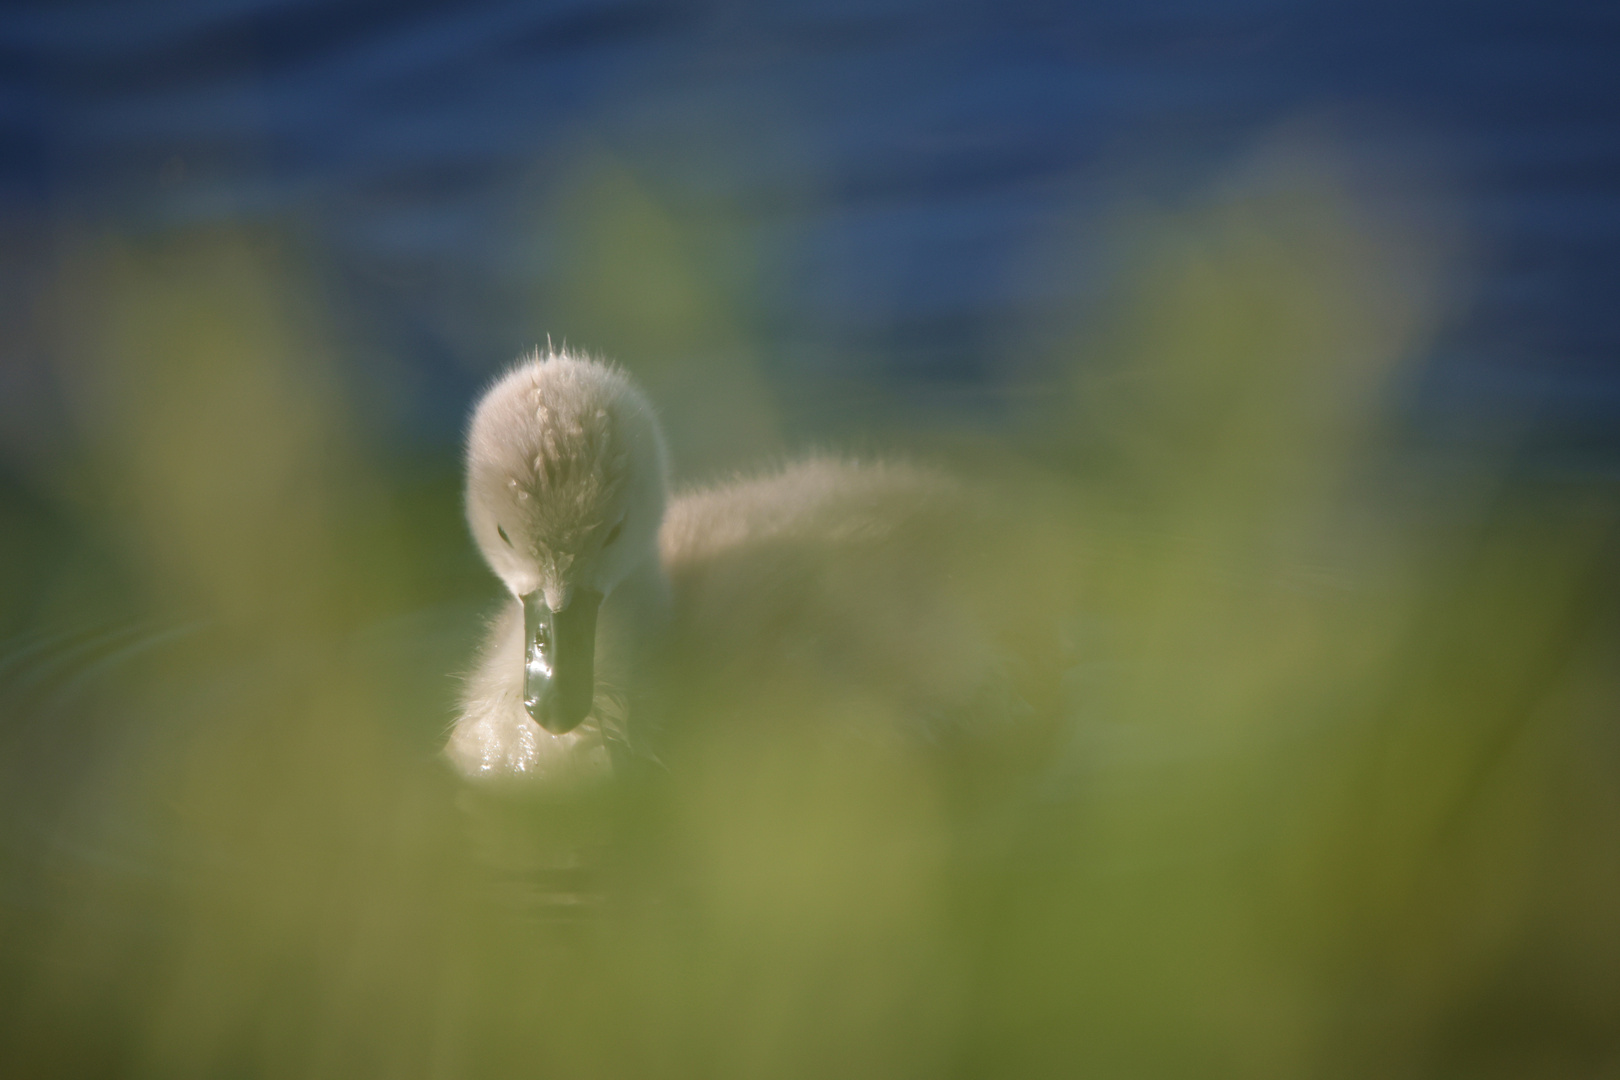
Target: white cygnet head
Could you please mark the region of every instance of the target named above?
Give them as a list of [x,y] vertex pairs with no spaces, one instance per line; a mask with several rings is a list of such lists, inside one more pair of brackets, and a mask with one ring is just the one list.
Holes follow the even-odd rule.
[[523,604],[525,619],[525,703],[534,719],[553,734],[569,731],[588,715],[594,691],[594,640],[597,607],[606,596],[643,562],[654,557],[667,494],[667,451],[652,408],[624,373],[605,364],[559,351],[526,359],[491,387],[474,411],[468,438],[467,515],[471,532],[488,564]]

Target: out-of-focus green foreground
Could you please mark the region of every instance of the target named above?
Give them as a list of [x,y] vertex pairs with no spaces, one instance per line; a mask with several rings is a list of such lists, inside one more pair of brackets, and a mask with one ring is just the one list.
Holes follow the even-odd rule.
[[[1055,736],[987,762],[983,779],[885,715],[827,717],[769,685],[736,687],[737,715],[707,726],[660,780],[559,802],[471,795],[436,756],[492,585],[461,534],[453,462],[420,472],[377,455],[299,260],[268,238],[218,234],[68,242],[34,329],[56,358],[67,449],[19,478],[5,507],[0,717],[0,1075],[202,1077],[1598,1076],[1620,1068],[1620,793],[1613,497],[1574,485],[1526,490],[1486,464],[1417,465],[1393,448],[1384,407],[1438,318],[1437,263],[1365,217],[1329,183],[1302,181],[1121,227],[1133,259],[1114,300],[1049,361],[1068,381],[997,435],[926,435],[931,450],[1000,495],[1009,533],[985,580],[1057,596],[1060,618],[1030,613],[1065,651]],[[621,357],[663,399],[675,443],[706,420],[663,392],[677,384],[730,395],[708,433],[775,423],[737,318],[706,294],[692,240],[629,184],[601,183],[574,216],[596,252],[567,307],[575,342]],[[664,290],[621,288],[602,274],[640,265]]]

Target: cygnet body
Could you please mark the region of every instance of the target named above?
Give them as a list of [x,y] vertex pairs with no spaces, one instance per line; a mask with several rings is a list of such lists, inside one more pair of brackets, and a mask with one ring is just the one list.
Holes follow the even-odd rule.
[[882,714],[922,725],[951,722],[954,713],[1004,719],[1019,707],[992,632],[971,538],[985,534],[958,485],[938,472],[910,465],[815,458],[669,498],[665,440],[647,400],[623,372],[595,360],[556,352],[526,360],[492,386],[475,410],[468,438],[467,515],[474,540],[513,598],[496,618],[466,688],[446,754],[469,777],[529,779],[556,789],[591,782],[611,773],[611,752],[645,738],[647,713],[676,722],[777,711],[784,702],[817,702],[817,715]]

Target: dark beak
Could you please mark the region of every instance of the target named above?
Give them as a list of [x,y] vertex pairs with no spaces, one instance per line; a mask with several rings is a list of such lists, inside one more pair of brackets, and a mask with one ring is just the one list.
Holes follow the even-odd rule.
[[525,659],[524,701],[529,715],[547,731],[559,735],[574,729],[589,713],[594,695],[594,653],[596,620],[603,595],[591,590],[575,590],[563,611],[551,611],[541,590],[523,596]]

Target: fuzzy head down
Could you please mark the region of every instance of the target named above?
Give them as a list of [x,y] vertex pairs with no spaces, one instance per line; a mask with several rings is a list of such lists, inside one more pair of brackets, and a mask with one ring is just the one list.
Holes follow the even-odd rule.
[[598,361],[560,351],[528,356],[487,390],[474,412],[468,435],[467,517],[472,534],[487,562],[516,597],[542,589],[552,608],[564,607],[572,590],[585,587],[606,594],[645,558],[652,557],[666,498],[668,469],[664,440],[650,405],[622,370]]

